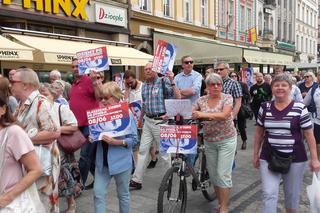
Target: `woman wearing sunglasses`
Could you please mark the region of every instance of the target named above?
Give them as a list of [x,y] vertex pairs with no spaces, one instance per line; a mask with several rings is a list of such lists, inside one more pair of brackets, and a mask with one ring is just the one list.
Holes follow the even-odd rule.
[[213,183],[215,192],[218,198],[219,204],[219,208],[212,211],[213,212],[217,212],[224,213],[228,212],[228,199],[230,190],[232,186],[231,172],[235,154],[237,137],[236,130],[233,123],[232,109],[233,107],[233,99],[231,95],[222,93],[223,81],[219,74],[211,73],[205,80],[208,95],[200,97],[194,106],[194,110],[192,115],[193,119],[206,119],[210,120],[203,125],[204,141],[206,148],[206,153],[208,165],[208,169],[211,181]]
[[[128,213],[130,208],[130,201],[129,184],[132,167],[132,147],[137,141],[137,128],[133,114],[129,111],[130,117],[131,133],[120,137],[110,137],[106,135],[102,135],[102,140],[98,141],[96,155],[96,162],[94,186],[94,200],[95,212],[100,213],[105,212],[106,208],[106,198],[108,191],[108,187],[112,177],[115,180],[119,202],[119,213]],[[100,106],[109,106],[117,104],[122,101],[124,96],[120,88],[116,82],[112,81],[113,82],[108,82],[102,85],[100,93],[101,97]]]

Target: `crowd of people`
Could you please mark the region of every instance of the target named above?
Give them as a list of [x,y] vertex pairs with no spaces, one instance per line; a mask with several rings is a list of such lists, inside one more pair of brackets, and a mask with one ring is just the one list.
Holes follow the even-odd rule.
[[[68,206],[67,213],[76,213],[76,198],[85,190],[93,187],[94,211],[98,213],[106,212],[108,189],[111,179],[115,179],[120,213],[130,212],[130,189],[143,190],[143,177],[147,168],[152,169],[157,165],[160,139],[159,117],[167,121],[165,99],[189,99],[193,106],[192,119],[205,119],[203,130],[209,175],[218,200],[218,206],[210,212],[228,213],[228,203],[230,191],[232,187],[232,169],[235,163],[238,131],[242,141],[241,150],[247,149],[246,119],[250,119],[247,110],[251,109],[256,122],[252,162],[255,168],[259,168],[262,182],[262,201],[261,212],[272,213],[277,211],[278,194],[280,182],[283,181],[286,213],[298,212],[301,187],[308,158],[304,143],[304,139],[308,146],[311,160],[310,165],[312,171],[320,171],[320,163],[318,159],[320,152],[320,89],[316,80],[320,80],[320,71],[316,77],[312,71],[304,73],[303,80],[284,72],[281,66],[274,67],[274,76],[254,73],[255,83],[249,88],[237,72],[231,70],[228,63],[218,62],[212,67],[206,68],[204,77],[193,69],[194,63],[192,56],[181,57],[182,71],[176,75],[171,71],[163,76],[152,70],[152,63],[147,63],[144,68],[144,83],[136,78],[135,72],[128,70],[124,73],[124,89],[114,81],[105,82],[103,72],[91,72],[87,75],[79,75],[77,58],[72,60],[72,67],[75,80],[71,85],[61,79],[61,73],[57,70],[50,71],[50,83],[40,83],[36,72],[31,69],[24,67],[9,72],[7,78],[0,75],[0,212],[39,212],[59,213],[59,197],[66,197]],[[142,104],[141,111],[129,108],[130,132],[120,137],[110,137],[105,135],[98,141],[91,141],[87,116],[87,110],[114,105],[122,102],[138,102]],[[79,161],[73,153],[67,152],[58,141],[61,135],[70,135],[80,130],[86,141],[81,147]],[[288,163],[280,168],[276,161],[279,156]],[[194,164],[195,154],[189,154],[186,159],[189,164]],[[89,172],[93,177],[93,183],[87,183]],[[163,155],[164,160],[170,164],[170,155]]]

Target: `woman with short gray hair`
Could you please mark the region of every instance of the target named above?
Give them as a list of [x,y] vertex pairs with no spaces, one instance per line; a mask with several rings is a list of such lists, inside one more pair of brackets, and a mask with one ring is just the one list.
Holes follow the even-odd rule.
[[[320,171],[320,163],[317,156],[315,140],[312,129],[312,124],[308,112],[303,103],[295,101],[290,97],[290,93],[293,86],[291,76],[286,74],[278,74],[273,80],[271,84],[272,92],[275,100],[262,103],[259,111],[254,141],[253,166],[260,169],[262,188],[262,213],[277,213],[277,208],[278,196],[280,181],[282,179],[284,183],[285,208],[286,212],[298,212],[299,206],[301,188],[305,169],[308,160],[306,151],[304,146],[303,137],[306,139],[310,153],[311,161],[310,166],[313,171]],[[287,162],[284,166],[279,166],[279,162],[283,165]]]
[[192,115],[193,119],[206,119],[210,120],[203,125],[204,141],[206,148],[206,152],[208,169],[211,181],[213,183],[215,192],[217,195],[219,203],[219,209],[215,209],[214,211],[219,211],[220,213],[224,213],[228,212],[228,201],[230,189],[232,186],[232,169],[236,148],[236,140],[237,134],[233,122],[232,110],[233,106],[233,99],[231,95],[222,93],[223,82],[221,76],[212,72],[205,80],[207,87],[208,95],[200,97],[194,106],[194,109]]

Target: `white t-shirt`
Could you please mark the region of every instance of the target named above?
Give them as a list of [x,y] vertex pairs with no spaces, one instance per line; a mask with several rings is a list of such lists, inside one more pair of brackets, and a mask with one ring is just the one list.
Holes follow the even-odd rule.
[[140,81],[140,86],[138,88],[134,89],[129,88],[129,95],[128,102],[130,103],[138,101],[141,101],[142,103],[142,87],[143,83],[141,82]]

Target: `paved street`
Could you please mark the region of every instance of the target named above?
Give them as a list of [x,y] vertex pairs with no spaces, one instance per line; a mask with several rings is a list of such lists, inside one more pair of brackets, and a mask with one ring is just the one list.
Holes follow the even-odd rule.
[[[252,213],[259,212],[260,208],[261,185],[258,170],[253,169],[251,162],[252,154],[252,144],[255,126],[251,120],[247,125],[248,139],[249,137],[247,151],[240,150],[241,143],[238,144],[237,165],[233,173],[233,187],[231,193],[229,209],[229,213],[241,213],[239,212]],[[156,211],[158,189],[162,178],[166,170],[164,161],[162,160],[157,165],[155,169],[148,169],[144,179],[142,190],[136,191],[132,191],[131,196],[131,213],[155,213]],[[192,191],[191,186],[191,177],[188,180],[188,195],[187,212],[192,213],[209,213],[212,208],[217,205],[217,201],[209,202],[202,196],[201,191]],[[84,192],[77,200],[77,205],[78,213],[94,211],[93,204],[93,194],[92,190]],[[311,183],[312,177],[309,167],[305,175],[304,183],[301,199],[301,206],[299,212],[308,212],[308,199],[306,193],[306,186]],[[107,199],[108,205],[108,213],[114,213],[118,212],[118,203],[116,195],[115,186],[114,182],[111,182],[109,195]],[[281,188],[280,193],[280,200],[278,203],[278,213],[284,212],[283,190]],[[65,201],[63,198],[61,208],[63,213],[66,207]]]

